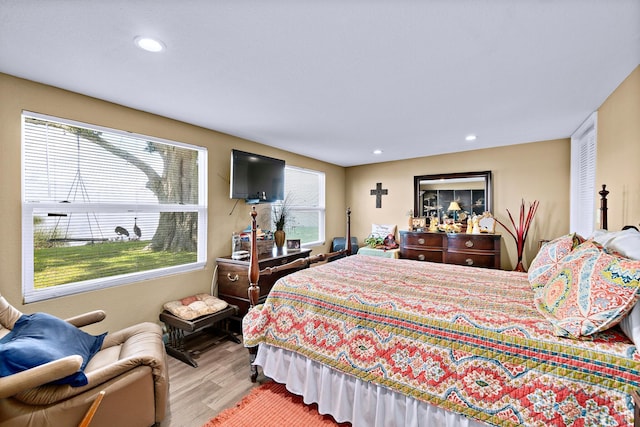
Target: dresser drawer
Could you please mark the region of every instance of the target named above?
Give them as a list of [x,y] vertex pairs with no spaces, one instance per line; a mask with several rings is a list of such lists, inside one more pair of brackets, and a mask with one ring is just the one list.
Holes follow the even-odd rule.
[[491,268],[495,268],[496,257],[492,254],[485,255],[485,254],[474,254],[462,252],[448,252],[446,256],[446,262],[450,264],[465,265],[469,266]]
[[495,240],[492,235],[478,235],[456,234],[458,235],[449,236],[448,241],[448,250],[487,250],[492,251],[495,247]]
[[499,234],[478,234],[423,232],[401,231],[400,252],[401,258],[481,267],[494,268],[500,268],[500,246],[501,238]]
[[431,233],[407,233],[402,235],[402,242],[403,246],[433,247],[440,248],[443,246],[443,240],[446,236],[445,234]]
[[426,261],[442,263],[443,259],[444,251],[436,249],[432,250],[406,249],[402,248],[401,251],[401,257],[404,258],[421,261]]
[[[218,265],[218,293],[237,297],[248,298],[248,288],[249,284],[248,275],[248,270],[245,266],[231,265]],[[266,295],[270,289],[263,289],[261,286],[260,295]]]

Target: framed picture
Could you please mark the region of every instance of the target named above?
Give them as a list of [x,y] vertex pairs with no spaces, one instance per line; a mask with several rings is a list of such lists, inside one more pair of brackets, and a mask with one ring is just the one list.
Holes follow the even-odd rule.
[[286,242],[287,249],[300,249],[300,239],[288,239]]
[[489,212],[485,212],[478,220],[479,230],[482,233],[491,233],[491,234],[495,233],[496,221]]
[[412,217],[411,220],[412,229],[415,230],[424,229],[426,226],[426,217]]

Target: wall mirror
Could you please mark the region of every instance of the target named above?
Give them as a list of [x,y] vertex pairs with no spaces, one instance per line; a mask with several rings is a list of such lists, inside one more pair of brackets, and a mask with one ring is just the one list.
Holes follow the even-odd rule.
[[446,218],[452,218],[457,221],[465,223],[468,217],[492,211],[491,176],[491,171],[484,171],[480,172],[454,173],[414,176],[414,217],[424,217],[428,218],[435,217],[441,222]]

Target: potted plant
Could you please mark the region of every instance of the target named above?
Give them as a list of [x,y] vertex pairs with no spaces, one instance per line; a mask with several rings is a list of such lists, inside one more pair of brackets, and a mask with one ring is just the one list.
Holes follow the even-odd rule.
[[379,248],[383,246],[384,244],[384,237],[372,234],[367,237],[364,242],[368,247],[375,248]]
[[274,237],[275,243],[277,248],[280,249],[284,246],[286,235],[284,229],[286,225],[290,211],[290,201],[288,196],[280,203],[272,205],[272,216],[274,223],[275,228]]
[[519,222],[516,224],[508,208],[507,211],[510,220],[513,227],[513,231],[496,218],[496,220],[513,238],[516,244],[517,252],[517,264],[513,271],[526,272],[523,262],[523,257],[525,244],[528,233],[530,227],[538,207],[540,201],[534,200],[530,205],[527,213],[525,216],[525,203],[523,199],[520,208],[520,213]]

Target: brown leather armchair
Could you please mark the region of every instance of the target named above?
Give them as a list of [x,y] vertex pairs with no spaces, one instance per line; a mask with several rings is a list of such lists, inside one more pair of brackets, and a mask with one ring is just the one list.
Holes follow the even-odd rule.
[[[51,382],[78,372],[83,360],[81,356],[73,355],[11,375],[0,378],[0,427],[19,426],[57,427],[78,426],[94,401],[98,398],[101,391],[105,392],[100,404],[91,421],[91,427],[124,426],[146,427],[159,423],[164,419],[168,397],[168,376],[165,350],[160,326],[149,322],[135,325],[106,335],[99,351],[89,361],[84,370],[88,383],[84,386],[56,385]],[[0,338],[8,334],[22,314],[0,295]],[[101,321],[106,316],[103,311],[95,311],[66,320],[77,328]]]

